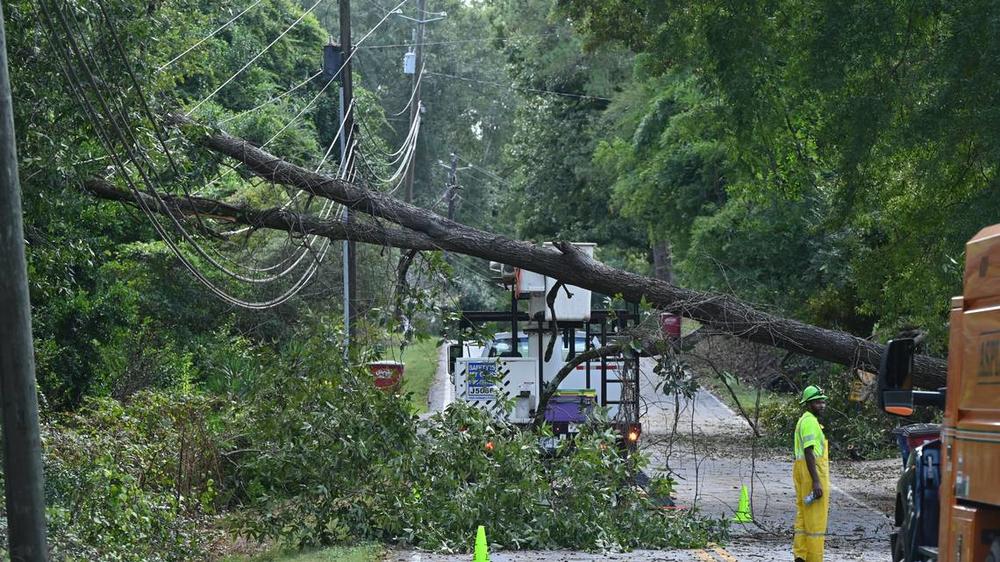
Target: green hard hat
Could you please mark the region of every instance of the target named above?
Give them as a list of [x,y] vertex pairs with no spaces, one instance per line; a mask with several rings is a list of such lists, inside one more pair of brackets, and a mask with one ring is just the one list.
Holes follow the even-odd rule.
[[818,386],[814,385],[810,385],[803,390],[802,397],[799,402],[801,404],[816,400],[826,400],[827,396],[824,395],[824,391]]

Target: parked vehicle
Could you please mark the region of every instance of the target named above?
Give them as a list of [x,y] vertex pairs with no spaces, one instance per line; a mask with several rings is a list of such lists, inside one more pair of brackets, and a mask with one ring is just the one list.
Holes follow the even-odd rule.
[[[555,280],[535,273],[502,266],[490,267],[501,276],[498,280],[510,293],[510,311],[464,311],[462,323],[469,328],[497,322],[512,326],[509,331],[497,333],[477,358],[461,355],[462,340],[452,346],[452,374],[456,398],[515,424],[529,425],[535,422],[543,394],[569,359],[590,347],[603,347],[638,320],[638,312],[635,306],[611,313],[601,310],[591,310],[591,291],[577,287],[557,288]],[[570,436],[600,408],[621,431],[623,438],[634,445],[641,432],[638,411],[638,355],[630,352],[624,356],[605,357],[582,363],[558,385],[558,393],[549,400],[543,416],[558,437]],[[593,244],[577,244],[582,252],[593,254]],[[556,294],[551,305],[545,299],[554,289]],[[546,353],[551,345],[558,350],[554,353]]]
[[909,417],[917,405],[944,408],[941,437],[914,448],[906,460],[906,468],[898,483],[895,521],[898,528],[891,538],[893,561],[1000,562],[1000,224],[982,230],[967,244],[963,295],[952,299],[947,386],[935,391],[913,391],[912,375],[915,341],[910,337],[890,341],[883,356],[879,376],[880,402],[887,413]]
[[[562,359],[567,362],[574,356],[586,350],[601,347],[598,336],[591,335],[589,349],[586,344],[587,338],[583,330],[575,330],[573,340],[564,335],[560,336],[562,355]],[[509,356],[511,352],[511,339],[510,332],[499,332],[483,347],[481,357],[498,357]],[[527,356],[529,352],[529,343],[528,334],[519,331],[517,351],[522,356]],[[613,358],[606,361],[605,369],[610,370],[617,370],[620,366],[620,360]],[[585,370],[588,362],[592,368],[600,368],[600,360],[592,360],[576,366],[576,370]]]

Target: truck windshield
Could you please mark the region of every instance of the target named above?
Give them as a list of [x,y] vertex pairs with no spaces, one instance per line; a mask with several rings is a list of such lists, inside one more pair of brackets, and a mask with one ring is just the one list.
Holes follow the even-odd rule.
[[[510,338],[497,338],[493,343],[489,351],[489,357],[498,356],[507,353],[511,351],[511,342]],[[518,352],[523,356],[527,356],[528,350],[528,341],[527,337],[518,337]]]

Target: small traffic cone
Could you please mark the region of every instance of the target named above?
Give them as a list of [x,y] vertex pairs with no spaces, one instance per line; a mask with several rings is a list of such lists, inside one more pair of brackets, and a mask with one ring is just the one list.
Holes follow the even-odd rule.
[[737,511],[734,515],[733,520],[735,522],[744,523],[748,523],[753,521],[752,515],[750,510],[748,489],[746,485],[742,485],[741,490],[740,497]]
[[490,561],[484,526],[479,525],[477,531],[473,562],[490,562]]

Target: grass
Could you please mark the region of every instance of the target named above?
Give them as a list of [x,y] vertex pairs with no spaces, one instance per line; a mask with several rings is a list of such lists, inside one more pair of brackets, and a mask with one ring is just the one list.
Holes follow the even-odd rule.
[[[733,377],[728,378],[729,385],[732,389],[732,394],[718,377],[712,376],[701,379],[702,384],[734,411],[738,412],[736,402],[733,398],[734,393],[748,415],[753,418],[757,389]],[[762,388],[760,394],[760,406],[764,406],[782,402],[787,399],[781,395]]]
[[424,340],[414,342],[404,350],[402,360],[405,364],[403,383],[403,392],[413,393],[411,399],[416,413],[422,413],[427,411],[428,396],[434,379],[438,364],[438,357],[437,338],[429,338]]
[[276,550],[252,557],[226,557],[221,562],[376,562],[382,559],[385,551],[380,545],[361,545],[359,546],[343,546],[314,551],[290,553],[280,550]]

